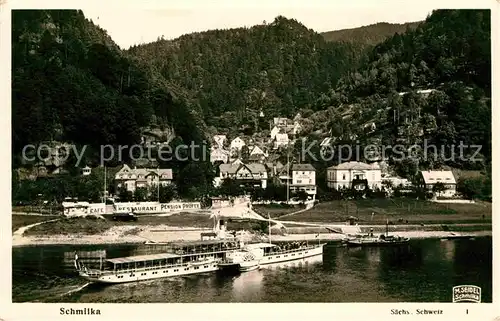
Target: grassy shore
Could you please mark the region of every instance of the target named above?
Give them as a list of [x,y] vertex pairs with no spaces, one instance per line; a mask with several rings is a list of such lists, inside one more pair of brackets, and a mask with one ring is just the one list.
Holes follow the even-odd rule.
[[45,215],[21,215],[16,214],[12,215],[12,232],[24,226],[50,220],[61,217],[59,216]]
[[[188,229],[209,229],[214,226],[214,222],[207,214],[185,213],[179,213],[166,216],[158,216],[140,215],[137,221],[130,221],[126,222],[118,221],[113,221],[110,216],[105,216],[105,220],[94,217],[75,217],[73,218],[59,217],[59,220],[35,226],[27,230],[23,235],[28,236],[63,235],[71,235],[75,234],[94,235],[101,234],[113,228],[128,227],[137,227],[137,229],[129,229],[128,233],[132,234],[138,231],[142,228],[153,228],[156,226],[182,227]],[[261,229],[262,222],[246,220],[242,221],[229,218],[221,217],[232,230],[254,230]],[[14,221],[18,222],[16,228],[45,220],[48,220],[54,217],[49,217],[31,216],[39,218],[39,220],[28,220],[22,221],[23,217],[29,215],[12,215]]]
[[424,201],[404,199],[371,199],[347,201],[336,201],[321,203],[311,209],[298,214],[284,217],[283,221],[293,221],[323,223],[333,223],[346,222],[350,216],[357,217],[357,223],[361,225],[365,224],[380,225],[386,224],[387,219],[394,224],[450,224],[473,223],[492,223],[492,203],[459,204],[442,204]]
[[256,205],[252,206],[253,210],[262,216],[267,218],[267,213],[272,218],[278,218],[281,216],[295,212],[305,209],[305,206],[303,205],[269,204],[264,205]]

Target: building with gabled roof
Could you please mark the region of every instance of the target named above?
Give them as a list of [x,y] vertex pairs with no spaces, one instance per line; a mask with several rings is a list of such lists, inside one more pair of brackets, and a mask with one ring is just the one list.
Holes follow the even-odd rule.
[[163,185],[167,185],[172,183],[173,177],[172,169],[163,169],[141,168],[131,168],[126,164],[115,174],[115,183],[116,189],[124,187],[129,191],[134,192],[138,188],[148,188],[159,184]]
[[443,183],[445,190],[439,193],[439,196],[450,197],[455,196],[456,192],[456,187],[457,183],[454,176],[452,171],[448,170],[429,170],[425,171],[420,171],[419,179],[420,181],[420,185],[432,192],[436,183]]
[[222,164],[219,166],[220,178],[221,182],[226,179],[234,179],[237,183],[245,186],[260,187],[265,189],[267,186],[267,181],[268,177],[266,168],[263,164],[257,163],[250,163],[246,164]]

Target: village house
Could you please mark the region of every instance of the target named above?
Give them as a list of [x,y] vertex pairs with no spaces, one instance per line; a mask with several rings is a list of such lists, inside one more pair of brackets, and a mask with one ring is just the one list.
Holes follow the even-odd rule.
[[284,128],[288,125],[289,121],[288,118],[280,117],[276,117],[274,118],[273,119],[273,125],[279,128]]
[[246,145],[244,141],[239,137],[237,137],[231,141],[230,145],[230,149],[232,152],[235,151],[239,151]]
[[276,126],[275,126],[271,129],[270,134],[271,140],[274,140],[276,136],[276,135],[280,133],[280,128]]
[[293,164],[291,167],[292,174],[292,178],[290,188],[290,192],[295,193],[299,191],[304,191],[310,196],[314,198],[316,194],[316,171],[314,167],[310,164]]
[[278,169],[276,165],[276,173],[275,177],[277,183],[285,185],[287,184],[291,185],[292,183],[292,176],[290,172],[290,170],[291,164],[285,164],[285,165],[280,168],[282,169]]
[[351,161],[327,168],[327,186],[338,190],[346,188],[364,189],[367,185],[371,189],[381,188],[381,171],[380,166],[376,163],[369,164],[355,161]]
[[229,160],[230,153],[222,148],[218,146],[212,146],[210,152],[210,161],[212,164],[219,161],[220,162],[227,163]]
[[285,147],[288,146],[289,142],[289,139],[288,134],[277,134],[275,138],[274,145],[274,149],[277,149],[281,147]]
[[221,183],[226,179],[233,179],[239,184],[246,186],[257,187],[263,188],[263,189],[267,188],[267,181],[268,177],[266,168],[263,164],[255,163],[251,163],[247,164],[222,164],[219,166],[220,178]]
[[443,170],[437,171],[428,170],[426,171],[420,171],[420,175],[419,179],[420,181],[420,185],[424,187],[430,191],[433,191],[434,186],[438,183],[442,183],[445,189],[436,196],[451,197],[455,196],[456,192],[456,186],[457,184],[454,176],[452,171],[447,170]]
[[285,131],[287,134],[295,136],[299,134],[302,129],[302,127],[298,121],[294,121],[292,124],[288,124],[285,129]]
[[82,170],[82,174],[83,176],[87,176],[91,174],[91,168],[89,166],[85,166]]
[[172,173],[172,169],[162,169],[140,168],[135,168],[131,169],[128,165],[124,165],[115,175],[115,181],[116,189],[124,187],[129,191],[134,192],[138,188],[149,188],[153,186],[158,186],[159,183],[163,186],[173,183],[172,182],[173,177]]

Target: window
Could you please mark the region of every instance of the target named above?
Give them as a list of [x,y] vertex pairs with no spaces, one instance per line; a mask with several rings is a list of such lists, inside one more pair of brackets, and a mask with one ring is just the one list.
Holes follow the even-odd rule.
[[302,183],[302,180],[297,180],[297,183],[300,184]]
[[346,178],[345,174],[343,174],[342,179],[345,180]]

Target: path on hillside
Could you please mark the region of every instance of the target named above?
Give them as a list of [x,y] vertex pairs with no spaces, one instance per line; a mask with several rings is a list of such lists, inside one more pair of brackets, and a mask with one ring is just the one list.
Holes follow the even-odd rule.
[[35,226],[43,224],[60,220],[60,218],[56,218],[58,219],[53,219],[45,221],[35,223],[18,228],[13,234],[12,237],[12,244],[14,245],[18,245],[23,243],[23,238],[24,238],[23,234],[28,230]]

